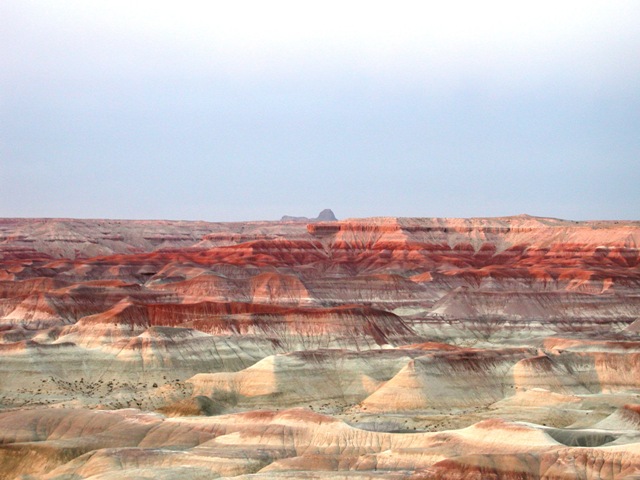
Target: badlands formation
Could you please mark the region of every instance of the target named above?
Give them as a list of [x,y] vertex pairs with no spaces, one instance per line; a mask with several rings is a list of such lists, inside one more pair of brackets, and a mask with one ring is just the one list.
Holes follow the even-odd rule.
[[640,221],[577,222],[526,216],[467,219],[377,218],[336,221],[328,213],[314,219],[287,217],[278,222],[213,223],[199,222],[34,219],[0,219],[0,478],[5,479],[388,479],[640,479]]

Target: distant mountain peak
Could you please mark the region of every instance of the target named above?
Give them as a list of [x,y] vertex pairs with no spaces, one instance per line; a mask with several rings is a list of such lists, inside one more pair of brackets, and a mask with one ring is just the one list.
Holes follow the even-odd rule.
[[316,218],[315,220],[320,221],[336,221],[338,220],[335,216],[334,212],[330,209],[323,209]]
[[318,216],[314,218],[304,217],[299,217],[286,215],[281,218],[281,221],[290,222],[321,222],[338,221],[334,213],[331,209],[325,209],[320,212]]

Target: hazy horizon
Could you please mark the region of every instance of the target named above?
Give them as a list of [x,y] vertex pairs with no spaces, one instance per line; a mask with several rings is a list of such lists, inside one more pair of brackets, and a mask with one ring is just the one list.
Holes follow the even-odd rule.
[[[108,217],[37,217],[0,217],[0,219],[17,220],[40,220],[81,221],[85,220],[94,221],[121,221],[125,222],[129,221],[172,222],[193,222],[216,223],[236,223],[269,222],[281,222],[282,218],[263,218],[241,219],[226,220],[212,219],[207,219],[163,218],[159,217],[153,218],[130,218]],[[351,219],[396,218],[415,218],[438,219],[497,219],[519,217],[525,216],[534,218],[578,222],[640,222],[639,218],[595,218],[579,219],[534,215],[526,213],[520,213],[520,214],[504,215],[479,216],[461,217],[425,216],[408,216],[372,215],[360,217],[336,215],[337,221],[342,221]],[[281,216],[302,217],[306,215],[288,215],[286,214]],[[311,215],[307,217],[312,220],[315,216]]]
[[496,217],[522,214],[577,220],[639,220],[640,209],[640,3],[631,1],[595,2],[488,2],[454,1],[443,5],[414,2],[346,2],[238,1],[231,4],[190,1],[6,1],[0,4],[3,26],[0,38],[0,217],[147,219],[223,221],[277,220],[284,215],[312,217],[330,207],[338,218],[384,216],[411,217]]

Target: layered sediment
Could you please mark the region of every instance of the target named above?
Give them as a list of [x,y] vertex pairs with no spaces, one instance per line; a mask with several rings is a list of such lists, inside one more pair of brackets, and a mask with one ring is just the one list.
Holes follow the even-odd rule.
[[217,223],[50,219],[0,219],[0,478],[363,478],[630,479],[640,475],[640,249],[640,222],[579,222],[525,216],[467,219],[385,218],[301,221]]

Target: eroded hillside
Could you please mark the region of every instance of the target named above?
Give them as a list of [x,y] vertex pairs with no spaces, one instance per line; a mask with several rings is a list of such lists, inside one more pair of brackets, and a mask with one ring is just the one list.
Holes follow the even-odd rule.
[[0,219],[0,478],[96,479],[127,478],[255,478],[632,479],[640,476],[640,222],[579,222],[519,216],[485,219],[372,218],[308,223],[297,221],[226,223],[40,219]]

